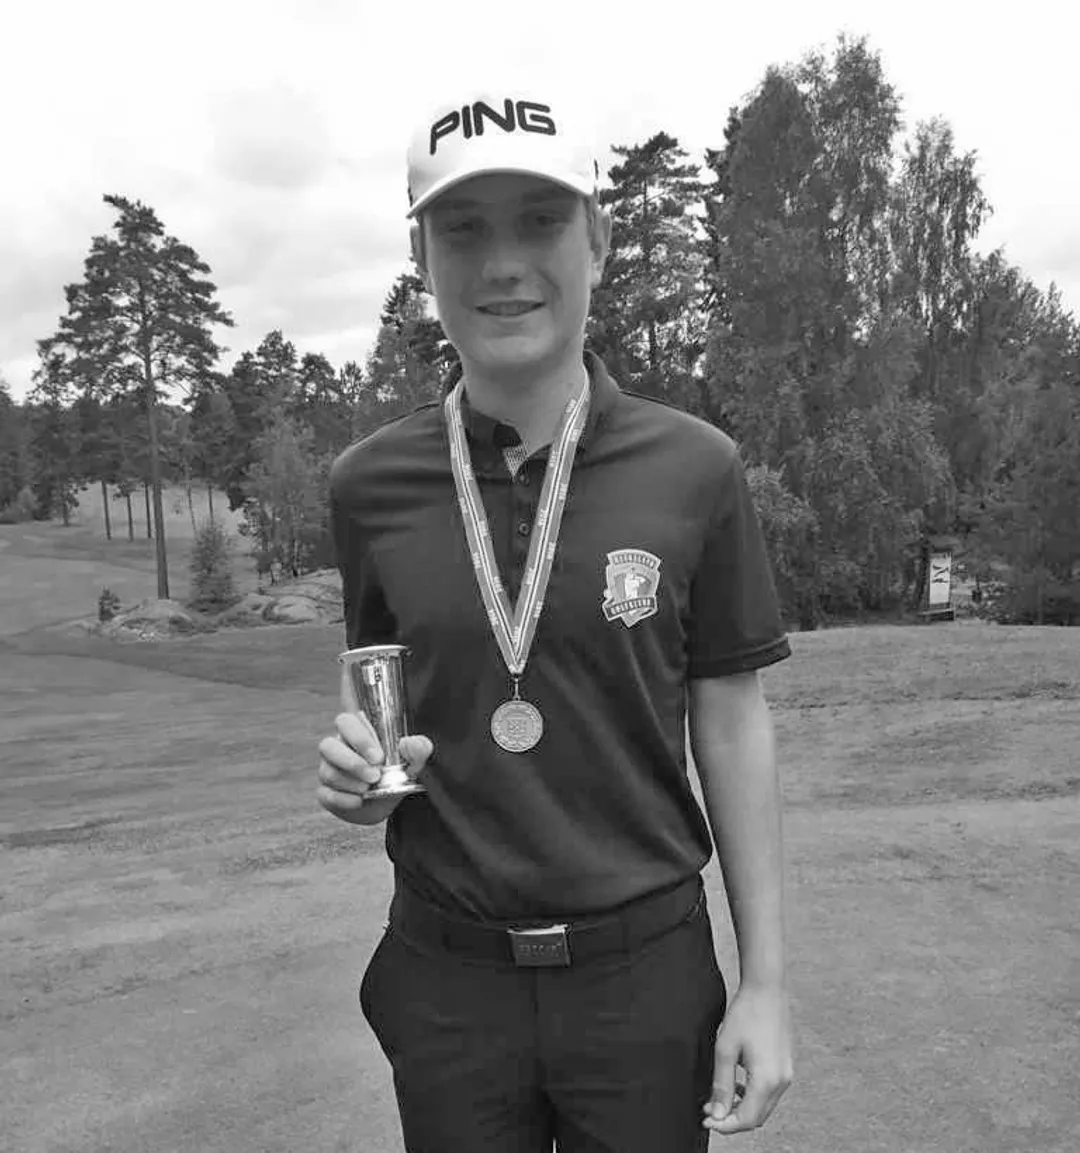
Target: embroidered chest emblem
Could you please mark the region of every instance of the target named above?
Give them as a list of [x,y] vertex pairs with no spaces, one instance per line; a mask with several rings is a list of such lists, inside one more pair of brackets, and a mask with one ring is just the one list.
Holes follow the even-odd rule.
[[644,550],[627,548],[607,553],[606,584],[602,606],[604,616],[609,622],[620,617],[627,628],[655,614],[658,606],[657,595],[660,578],[661,559]]

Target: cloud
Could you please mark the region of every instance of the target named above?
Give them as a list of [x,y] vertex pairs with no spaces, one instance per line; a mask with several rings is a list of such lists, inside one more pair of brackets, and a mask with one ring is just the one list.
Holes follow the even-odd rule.
[[247,199],[222,206],[205,242],[214,257],[204,256],[212,264],[220,286],[323,276],[334,276],[352,269],[405,259],[408,251],[407,230],[403,222],[389,221],[364,213],[358,204],[340,196],[317,199],[284,199],[278,204],[256,204]]
[[[198,242],[184,234],[210,265],[222,305],[232,313],[238,326],[224,334],[223,341],[233,350],[223,368],[245,349],[253,349],[268,332],[277,327],[303,351],[321,351],[337,366],[345,359],[363,360],[374,337],[378,316],[390,284],[408,265],[408,229],[403,217],[404,197],[394,177],[369,169],[358,170],[335,163],[327,167],[319,184],[303,189],[237,188],[221,182],[211,191],[212,211],[208,216],[203,203],[190,219],[193,233],[200,233]],[[393,180],[401,202],[388,211],[396,199],[386,186]],[[327,339],[340,328],[343,334],[339,339]]]
[[[375,5],[346,0],[188,0],[181,15],[151,13],[137,0],[101,0],[95,5],[36,0],[13,7],[0,82],[0,106],[10,111],[0,131],[0,162],[11,178],[0,186],[0,365],[18,396],[28,387],[36,340],[52,331],[64,307],[63,285],[77,279],[92,236],[110,230],[113,214],[100,200],[105,191],[140,199],[155,208],[168,231],[199,251],[238,327],[218,334],[234,350],[254,347],[273,326],[334,360],[363,358],[389,283],[408,263],[403,160],[408,130],[459,77],[569,92],[598,123],[601,141],[633,144],[663,127],[695,155],[721,143],[728,108],[758,83],[768,65],[794,61],[817,44],[829,51],[837,30],[866,33],[902,96],[908,121],[940,113],[954,125],[960,150],[975,149],[997,214],[980,239],[979,249],[1005,244],[1008,256],[1041,286],[1056,278],[1073,307],[1080,307],[1080,261],[1073,197],[1079,162],[1067,143],[1077,100],[1074,35],[1045,36],[1045,20],[977,22],[929,0],[898,8],[848,0],[747,8],[726,18],[719,48],[700,2],[670,4],[655,36],[643,37],[638,24],[571,0],[550,0],[542,25],[525,13],[501,12],[500,21],[455,20],[443,4]],[[591,45],[620,66],[612,86],[599,86],[581,51]]]
[[976,247],[979,252],[985,254],[998,247],[1003,248],[1005,259],[1018,266],[1022,274],[1042,291],[1047,291],[1053,281],[1063,295],[1063,307],[1080,321],[1080,236],[1075,229],[1075,211],[1071,207],[1044,197],[1037,212],[1026,211],[1011,202],[1004,211],[996,211],[980,234]]
[[[269,330],[279,328],[304,351],[322,351],[337,366],[347,358],[363,362],[372,341],[386,291],[408,264],[408,232],[401,160],[386,150],[346,162],[322,144],[307,155],[319,177],[272,182],[239,180],[217,168],[145,166],[114,173],[106,187],[150,204],[169,234],[192,246],[209,267],[219,303],[232,315],[236,327],[216,329],[215,338],[228,350],[220,364],[226,370],[241,352],[256,347]],[[23,216],[28,227],[0,239],[0,366],[18,396],[27,392],[35,363],[34,342],[53,332],[66,309],[62,285],[79,279],[92,235],[110,232],[116,216],[97,192],[71,187],[36,218]]]
[[59,318],[67,311],[63,286],[80,278],[82,267],[81,256],[62,249],[29,252],[27,244],[15,244],[9,240],[0,247],[0,336],[0,370],[19,396],[29,387],[31,374],[37,366],[36,343],[56,330]]
[[210,103],[211,138],[210,157],[213,170],[238,183],[273,189],[300,189],[317,184],[333,157],[333,142],[317,103],[312,97],[282,82],[271,85],[219,93]]

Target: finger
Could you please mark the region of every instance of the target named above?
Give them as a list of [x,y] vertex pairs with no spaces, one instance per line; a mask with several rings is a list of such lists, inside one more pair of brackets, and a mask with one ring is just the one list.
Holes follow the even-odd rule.
[[370,764],[381,764],[383,760],[383,751],[371,724],[363,713],[340,713],[335,719],[335,723],[342,740]]
[[415,779],[425,767],[427,762],[433,753],[433,743],[428,737],[421,735],[411,735],[402,738],[399,743],[399,753],[405,765],[406,771],[410,779]]
[[710,1129],[721,1134],[729,1134],[753,1130],[763,1124],[774,1106],[773,1092],[763,1089],[755,1090],[752,1083],[740,1101],[737,1092],[733,1107],[725,1116],[713,1119],[707,1123]]
[[321,783],[339,792],[362,795],[380,779],[381,774],[379,768],[360,761],[361,767],[359,771],[344,770],[321,755],[318,770],[318,778]]
[[736,1083],[731,1098],[730,1104],[726,1105],[722,1102],[708,1101],[703,1109],[704,1115],[703,1124],[710,1129],[716,1129],[719,1124],[733,1116],[741,1104],[745,1090],[743,1085]]
[[337,737],[325,737],[319,742],[318,749],[320,755],[331,767],[344,773],[372,783],[381,777],[381,769],[372,765],[352,748]]
[[787,1086],[780,1086],[772,1091],[767,1097],[761,1110],[757,1122],[758,1126],[764,1125],[775,1110]]
[[349,819],[353,817],[361,810],[365,803],[364,798],[356,794],[339,792],[325,785],[320,785],[316,794],[319,804],[330,813],[344,819]]

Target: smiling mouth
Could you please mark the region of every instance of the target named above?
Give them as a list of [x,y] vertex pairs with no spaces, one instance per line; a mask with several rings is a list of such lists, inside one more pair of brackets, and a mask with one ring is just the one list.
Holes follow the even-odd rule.
[[525,315],[542,307],[541,303],[518,301],[502,302],[478,306],[478,311],[491,316],[511,318]]

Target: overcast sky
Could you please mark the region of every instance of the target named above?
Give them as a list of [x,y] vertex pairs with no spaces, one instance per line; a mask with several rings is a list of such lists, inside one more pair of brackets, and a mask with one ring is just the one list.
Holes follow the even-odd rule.
[[1070,309],[1080,316],[1080,164],[1077,155],[1080,72],[1074,59],[1080,24],[1075,4],[1034,0],[1008,8],[951,0],[880,5],[833,0],[769,3],[540,1],[502,4],[320,0],[0,0],[0,368],[17,398],[25,395],[36,360],[35,341],[53,332],[64,309],[63,285],[79,278],[92,235],[108,232],[116,215],[100,199],[112,192],[152,205],[169,233],[194,247],[206,262],[237,327],[216,334],[227,347],[223,368],[277,327],[303,352],[322,351],[336,367],[369,351],[385,291],[408,263],[404,153],[415,119],[457,82],[505,78],[538,95],[552,86],[589,104],[602,144],[633,144],[666,129],[698,160],[706,147],[720,146],[728,108],[754,89],[769,64],[793,62],[813,47],[831,47],[840,31],[867,36],[902,99],[906,124],[940,114],[953,125],[958,150],[977,150],[983,187],[996,212],[979,241],[982,251],[1001,245],[1041,288],[1056,280]]

